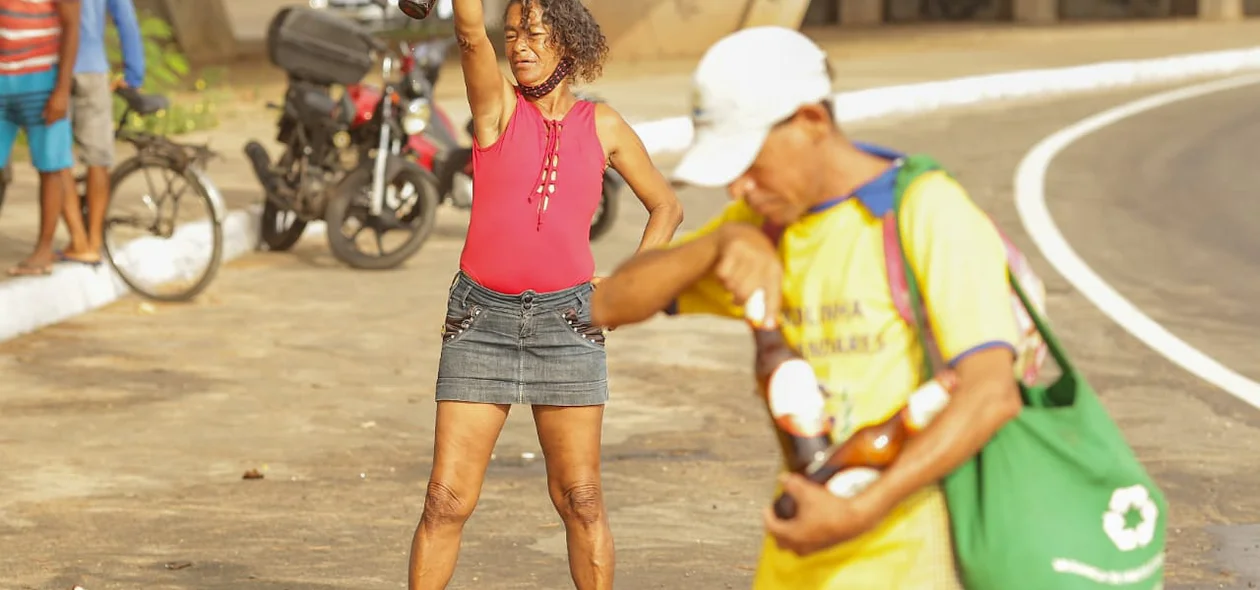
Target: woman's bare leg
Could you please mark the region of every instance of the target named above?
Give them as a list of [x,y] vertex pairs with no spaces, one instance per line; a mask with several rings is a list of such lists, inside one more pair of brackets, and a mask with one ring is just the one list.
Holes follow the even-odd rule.
[[534,406],[533,411],[538,435],[545,459],[550,497],[565,526],[571,575],[578,590],[606,590],[612,588],[614,573],[614,544],[603,499],[600,472],[600,459],[603,406],[566,407],[548,406]]
[[437,405],[433,463],[422,516],[415,532],[410,557],[409,590],[444,589],[452,577],[458,557],[463,527],[475,509],[493,449],[508,415],[511,406],[447,401],[439,401]]

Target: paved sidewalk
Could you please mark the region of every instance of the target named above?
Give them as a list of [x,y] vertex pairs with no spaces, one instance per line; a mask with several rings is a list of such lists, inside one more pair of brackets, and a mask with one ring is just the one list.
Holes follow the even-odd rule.
[[[1017,70],[1060,67],[1102,61],[1159,57],[1168,55],[1254,46],[1260,38],[1260,21],[1233,23],[1203,23],[1192,20],[1142,23],[1135,22],[1028,27],[993,25],[890,26],[877,29],[846,30],[838,27],[806,31],[827,49],[837,70],[837,90],[849,90]],[[192,139],[208,139],[226,158],[212,163],[211,174],[233,209],[258,201],[258,188],[240,150],[248,139],[272,140],[274,116],[263,107],[267,101],[281,98],[284,78],[268,64],[233,64],[229,79],[229,93],[236,101],[221,106],[221,128]],[[688,80],[695,63],[687,61],[618,62],[613,55],[604,78],[588,88],[603,97],[634,123],[686,114],[688,107]],[[0,214],[0,272],[26,256],[35,238],[37,211],[34,174],[26,163],[20,163],[11,196]],[[438,99],[457,123],[466,120],[468,114],[459,67],[452,62],[443,73],[437,91]],[[0,275],[0,281],[12,280]]]
[[[145,305],[132,298],[0,345],[0,458],[0,556],[4,589],[173,590],[385,590],[402,588],[410,534],[418,518],[431,456],[434,375],[444,297],[464,236],[467,214],[443,208],[433,239],[408,264],[394,272],[362,273],[337,265],[320,239],[303,240],[292,253],[248,255],[232,262],[203,298],[190,305]],[[618,551],[617,589],[748,589],[760,544],[759,512],[769,500],[779,458],[764,410],[751,391],[751,341],[741,323],[698,317],[653,320],[609,335],[611,398],[605,421],[603,478]],[[1210,400],[1211,388],[1163,360],[1106,319],[1048,268],[1022,232],[1010,202],[1011,171],[1031,143],[1070,122],[1150,91],[1128,91],[1042,105],[971,109],[917,126],[879,120],[851,128],[865,140],[941,155],[977,199],[1043,269],[1056,328],[1172,501],[1168,590],[1247,587],[1218,552],[1212,535],[1224,524],[1260,522],[1256,459],[1237,450],[1260,445],[1260,420]],[[571,588],[564,559],[565,535],[546,496],[544,469],[528,411],[514,411],[499,441],[477,511],[469,523],[453,588],[499,590]],[[594,249],[601,270],[619,262],[635,247],[646,214],[625,194],[622,220]],[[683,190],[687,229],[700,226],[727,201],[721,191]],[[249,468],[266,475],[262,480],[242,480]],[[1241,548],[1233,564],[1250,565]]]

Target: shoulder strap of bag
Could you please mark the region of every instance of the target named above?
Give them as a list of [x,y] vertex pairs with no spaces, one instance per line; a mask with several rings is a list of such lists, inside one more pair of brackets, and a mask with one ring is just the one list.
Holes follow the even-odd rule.
[[[932,376],[947,366],[931,325],[919,283],[905,254],[902,237],[899,231],[898,220],[902,202],[906,188],[923,173],[942,169],[936,161],[927,156],[916,155],[905,158],[896,183],[893,207],[883,218],[885,258],[889,284],[900,315],[914,328],[925,352],[924,367],[925,375]],[[1013,276],[1008,267],[1007,274],[1008,281],[1046,344],[1048,351],[1065,376],[1077,374],[1077,370],[1066,354],[1065,350],[1045,319],[1033,305],[1017,279]]]
[[934,375],[945,369],[947,365],[933,331],[918,281],[906,256],[898,222],[904,195],[909,186],[925,173],[941,170],[939,163],[926,155],[913,155],[903,159],[896,179],[893,197],[893,207],[883,215],[883,242],[886,274],[893,302],[901,317],[919,336],[925,352],[924,375]]

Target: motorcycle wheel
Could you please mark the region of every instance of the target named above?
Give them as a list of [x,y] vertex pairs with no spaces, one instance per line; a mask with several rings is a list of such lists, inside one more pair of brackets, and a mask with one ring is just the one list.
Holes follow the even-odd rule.
[[263,209],[261,217],[261,239],[269,251],[287,251],[294,247],[303,235],[307,222],[300,219],[296,213],[280,208],[269,199],[264,199]]
[[[373,170],[371,165],[362,166],[344,179],[326,211],[327,235],[330,249],[336,258],[354,268],[368,270],[386,270],[399,266],[417,252],[432,233],[435,224],[438,199],[437,180],[432,174],[410,161],[397,159],[387,167],[386,186],[394,186],[401,192],[407,185],[415,189],[414,195],[399,203],[397,208],[386,203],[379,218],[370,218],[369,203]],[[410,234],[400,246],[386,252],[383,236],[392,230],[406,231]],[[361,236],[364,230],[370,230],[375,236],[376,253],[363,250]],[[346,234],[347,222],[357,222],[358,228],[351,236]]]
[[620,185],[610,178],[605,177],[599,206],[592,220],[590,231],[590,240],[595,241],[608,233],[615,223],[619,212]]

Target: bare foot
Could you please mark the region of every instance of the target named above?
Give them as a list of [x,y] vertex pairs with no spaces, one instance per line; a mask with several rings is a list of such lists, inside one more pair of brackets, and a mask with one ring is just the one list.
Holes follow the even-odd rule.
[[34,254],[7,271],[9,276],[45,276],[52,274],[53,256],[50,254]]
[[58,261],[79,263],[91,265],[96,265],[101,263],[102,257],[99,251],[92,251],[87,249],[79,250],[68,248],[67,249],[56,252],[55,256]]

